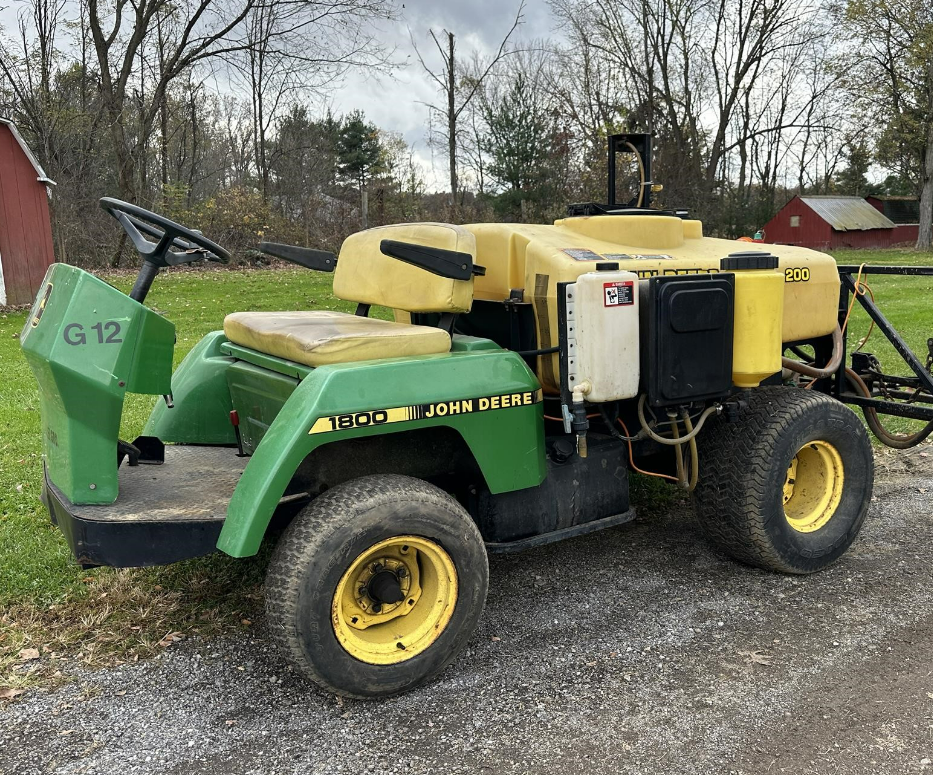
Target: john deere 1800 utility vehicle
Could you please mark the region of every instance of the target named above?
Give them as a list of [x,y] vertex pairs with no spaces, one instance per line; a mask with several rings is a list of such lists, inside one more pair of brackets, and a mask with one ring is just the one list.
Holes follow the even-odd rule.
[[[333,294],[358,305],[355,313],[238,311],[202,340],[171,374],[175,326],[144,304],[151,283],[163,267],[202,260],[225,261],[228,252],[199,233],[122,201],[101,200],[132,240],[144,263],[129,296],[77,267],[52,265],[20,339],[40,387],[45,467],[44,502],[82,565],[146,566],[220,551],[239,558],[257,553],[278,508],[296,514],[279,539],[267,574],[267,609],[271,631],[288,657],[321,686],[349,696],[370,697],[403,692],[436,674],[462,650],[481,616],[488,584],[487,553],[515,551],[631,521],[629,471],[651,472],[693,491],[698,522],[714,544],[745,563],[785,573],[815,572],[838,559],[857,538],[872,492],[873,452],[862,423],[843,402],[861,405],[879,438],[897,447],[919,443],[933,427],[911,437],[894,436],[880,427],[878,412],[933,421],[933,378],[859,288],[861,269],[837,266],[829,255],[797,247],[753,245],[704,237],[701,223],[680,212],[651,209],[650,138],[638,134],[611,137],[609,204],[580,204],[553,225],[416,223],[369,229],[346,238],[339,254],[265,243],[262,251],[314,271],[333,272]],[[909,377],[887,376],[873,356],[857,351],[846,369],[844,326],[856,298],[903,354],[914,373]],[[117,438],[126,392],[161,395],[141,437],[129,442]],[[616,203],[615,162],[618,152],[634,154],[641,174],[633,202]],[[394,323],[368,316],[373,304],[396,310]],[[869,267],[871,272],[918,273],[932,270]]]

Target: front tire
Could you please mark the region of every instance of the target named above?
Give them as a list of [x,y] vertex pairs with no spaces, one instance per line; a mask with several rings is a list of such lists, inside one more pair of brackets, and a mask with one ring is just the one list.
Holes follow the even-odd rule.
[[366,476],[333,487],[302,510],[285,531],[273,554],[266,580],[266,608],[272,634],[289,659],[323,689],[358,699],[387,696],[409,690],[435,676],[461,652],[474,631],[483,610],[488,584],[488,564],[483,540],[468,513],[450,496],[428,483],[405,476]]
[[767,387],[750,390],[748,405],[735,423],[717,417],[698,438],[700,474],[693,501],[699,525],[712,543],[739,561],[773,571],[804,574],[821,570],[839,558],[851,546],[862,526],[870,504],[873,482],[873,453],[866,430],[855,414],[840,402],[814,391],[782,387]]

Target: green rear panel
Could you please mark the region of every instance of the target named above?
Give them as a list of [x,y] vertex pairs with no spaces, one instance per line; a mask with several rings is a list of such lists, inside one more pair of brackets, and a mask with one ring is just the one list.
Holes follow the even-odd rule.
[[170,322],[85,271],[63,264],[51,265],[20,338],[23,352],[39,384],[44,453],[50,479],[75,504],[106,504],[115,501],[118,492],[116,448],[125,393],[169,394],[175,330]]
[[[257,406],[259,421],[250,427],[250,434],[262,435],[234,493],[217,547],[234,556],[247,556],[257,552],[273,512],[299,464],[315,448],[333,441],[445,425],[458,431],[469,446],[493,494],[539,485],[545,475],[542,407],[537,379],[518,355],[501,349],[477,349],[404,359],[392,359],[325,366],[312,371],[277,409],[289,387],[286,377],[243,363],[228,372],[243,430],[246,416]],[[505,403],[497,397],[505,395],[516,396]],[[266,419],[274,412],[276,418],[266,427]]]

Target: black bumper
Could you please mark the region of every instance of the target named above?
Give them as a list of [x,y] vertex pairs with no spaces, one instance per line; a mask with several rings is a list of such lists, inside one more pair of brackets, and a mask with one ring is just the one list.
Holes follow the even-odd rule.
[[215,551],[223,520],[214,518],[208,519],[162,520],[118,519],[109,514],[102,518],[95,518],[94,507],[73,505],[53,484],[45,470],[42,501],[48,509],[53,522],[60,529],[78,562],[84,567],[104,566],[123,567],[142,567],[160,565],[209,554]]

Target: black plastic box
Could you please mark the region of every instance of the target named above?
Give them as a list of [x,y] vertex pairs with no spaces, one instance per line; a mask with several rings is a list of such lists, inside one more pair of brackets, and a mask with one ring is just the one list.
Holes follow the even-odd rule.
[[649,279],[647,293],[642,305],[642,369],[643,385],[651,405],[659,406],[682,404],[725,396],[732,391],[733,334],[734,326],[734,275],[729,272],[713,275],[658,276]]

